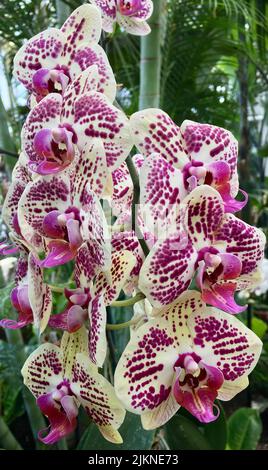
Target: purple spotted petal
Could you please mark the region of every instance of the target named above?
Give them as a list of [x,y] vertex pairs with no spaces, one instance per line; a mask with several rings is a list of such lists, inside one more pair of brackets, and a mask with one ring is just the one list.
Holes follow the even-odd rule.
[[95,84],[85,91],[93,91],[95,90],[106,95],[112,103],[114,101],[116,93],[116,83],[115,78],[107,57],[102,47],[97,44],[92,44],[89,46],[82,45],[84,46],[78,48],[73,59],[72,63],[70,65],[70,73],[71,77],[76,77],[83,71],[90,67],[95,66],[97,70],[98,74],[98,79]]
[[192,242],[198,250],[202,249],[206,246],[208,246],[214,241],[214,234],[219,228],[222,222],[224,211],[224,207],[222,199],[219,193],[211,187],[207,185],[201,185],[192,191],[183,201],[183,209],[185,214],[184,219],[185,228]]
[[61,56],[65,41],[65,36],[61,31],[55,28],[50,28],[33,37],[24,45],[18,51],[14,59],[14,75],[30,92],[34,91],[33,82],[33,76],[38,70],[43,68],[52,69],[56,67],[61,60]]
[[99,244],[96,241],[92,240],[84,243],[83,244],[78,251],[76,259],[74,275],[75,280],[78,287],[89,287],[90,283],[95,276],[104,268],[105,264],[105,258],[103,250]]
[[119,13],[117,15],[117,21],[120,26],[127,32],[131,34],[139,36],[143,36],[147,35],[151,32],[151,28],[150,27],[146,21],[141,21],[141,20],[134,17],[126,16]]
[[124,287],[135,265],[136,260],[134,256],[131,252],[123,250],[119,251],[115,250],[112,253],[110,270],[105,269],[97,275],[95,282],[95,293],[103,295],[105,305],[110,305],[119,296],[120,292]]
[[233,215],[229,214],[225,214],[221,225],[215,235],[215,241],[214,245],[216,246],[216,243],[222,244],[226,246],[226,253],[235,255],[242,261],[242,269],[241,274],[249,274],[256,270],[264,256],[265,236],[261,230],[247,224]]
[[108,99],[102,94],[96,92],[85,94],[77,99],[74,106],[74,115],[69,122],[73,127],[78,137],[78,146],[81,150],[90,138],[101,138],[105,149],[107,165],[110,171],[112,171],[119,166],[126,158],[132,147],[132,141],[130,137],[129,122],[125,115],[118,109],[111,105]]
[[115,0],[91,0],[91,2],[95,5],[100,8],[102,16],[102,23],[103,30],[109,33],[113,32],[113,26],[114,22],[115,22],[117,9]]
[[83,44],[87,45],[93,42],[98,42],[101,34],[101,15],[97,8],[88,4],[86,4],[79,7],[75,10],[72,13],[62,26],[61,31],[65,36],[65,42],[62,54],[64,60],[65,57],[66,65],[69,67],[78,48]]
[[104,303],[104,299],[102,294],[98,294],[94,297],[89,305],[88,312],[90,325],[89,338],[89,356],[92,362],[98,366],[98,367],[102,367],[105,360],[107,350],[106,329],[106,308]]
[[79,73],[69,85],[65,91],[63,98],[61,118],[64,123],[65,118],[68,119],[69,117],[74,115],[74,102],[77,98],[85,93],[90,92],[97,91],[99,80],[99,76],[97,67],[95,65],[91,65],[83,71]]
[[33,314],[33,318],[35,327],[42,333],[45,329],[47,325],[51,313],[52,305],[52,294],[50,289],[45,283],[44,285],[43,273],[40,268],[39,264],[35,258],[32,253],[29,254],[28,269],[28,295],[29,303],[31,307]]
[[145,260],[140,272],[139,288],[147,297],[152,304],[157,307],[171,303],[181,294],[187,289],[192,279],[195,269],[195,263],[197,259],[197,252],[191,243],[181,233],[177,233],[163,241],[161,240],[155,244]]
[[101,139],[88,140],[88,141],[81,153],[77,157],[74,162],[73,173],[72,171],[71,177],[72,191],[75,196],[75,203],[80,204],[87,186],[89,186],[94,193],[100,198],[103,194],[106,187],[108,175],[105,152]]
[[[111,384],[99,373],[97,368],[85,354],[77,354],[77,359],[73,369],[73,377],[71,385],[71,390],[76,396],[90,418],[99,428],[102,433],[110,440],[114,442],[110,434],[117,435],[116,431],[123,422],[125,415],[125,411],[115,394],[114,390]],[[119,435],[119,443],[121,441]]]
[[132,115],[130,119],[131,129],[134,143],[139,150],[145,157],[149,157],[153,153],[158,153],[171,164],[178,168],[182,168],[190,161],[184,149],[184,143],[180,132],[180,128],[176,125],[166,113],[159,109],[149,109],[138,112]]
[[138,239],[133,231],[127,232],[115,232],[112,237],[112,246],[115,251],[119,252],[123,250],[127,250],[131,252],[135,257],[136,261],[134,267],[130,273],[125,285],[123,286],[124,291],[127,295],[131,295],[133,292],[133,290],[137,288],[140,270],[142,266],[144,258],[144,255],[142,250]]
[[237,319],[233,316],[213,308],[208,308],[203,311],[198,311],[189,316],[187,321],[193,340],[194,350],[202,359],[208,365],[219,368],[223,374],[225,380],[232,382],[238,378],[243,376],[247,376],[252,370],[257,362],[262,348],[262,344],[258,337],[253,333]]
[[161,232],[168,233],[168,231],[176,230],[177,226],[178,212],[180,203],[186,195],[186,191],[183,182],[182,173],[176,169],[158,154],[154,154],[145,159],[144,163],[140,171],[140,181],[141,191],[140,200],[143,217],[146,227],[159,238]]
[[128,344],[120,359],[115,372],[115,389],[117,394],[128,410],[140,414],[155,410],[168,400],[171,394],[174,375],[174,365],[178,354],[174,345],[174,340],[171,336],[168,327],[168,323],[160,318],[157,318],[155,322],[151,321],[139,328]]

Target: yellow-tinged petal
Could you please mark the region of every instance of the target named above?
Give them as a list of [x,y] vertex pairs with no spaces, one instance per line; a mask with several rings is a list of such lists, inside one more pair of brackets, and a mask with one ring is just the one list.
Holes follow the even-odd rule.
[[[76,362],[74,366],[74,372],[71,385],[71,389],[81,403],[89,417],[93,420],[103,434],[106,437],[103,432],[103,427],[106,427],[107,436],[117,439],[119,437],[113,432],[120,427],[124,420],[125,416],[125,410],[116,395],[113,387],[102,375],[98,373],[98,369],[85,354],[78,354]],[[108,426],[113,427],[113,431],[111,434],[111,427],[109,431]]]
[[116,444],[122,444],[123,442],[123,440],[119,432],[111,426],[99,426],[99,430],[105,439],[110,442]]
[[60,346],[63,358],[63,362],[64,376],[67,379],[72,379],[73,370],[75,361],[76,361],[76,357],[78,353],[83,353],[87,354],[88,348],[88,337],[86,329],[83,325],[77,332],[73,333],[64,332],[61,342],[61,346]]
[[132,270],[136,263],[136,258],[130,251],[124,250],[114,251],[112,254],[112,264],[110,272],[101,272],[96,279],[95,290],[96,293],[103,293],[105,305],[109,305],[119,296],[120,292],[127,280]]
[[51,391],[62,381],[64,376],[62,352],[58,346],[49,343],[45,343],[40,346],[29,356],[24,365],[21,372],[24,379],[24,383],[30,390],[36,398]]

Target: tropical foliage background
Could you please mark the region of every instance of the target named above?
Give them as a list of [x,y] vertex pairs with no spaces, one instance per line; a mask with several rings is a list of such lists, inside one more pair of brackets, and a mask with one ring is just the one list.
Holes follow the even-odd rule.
[[[151,84],[159,93],[159,106],[179,124],[186,118],[227,128],[238,138],[240,145],[239,166],[241,187],[250,193],[250,202],[243,215],[243,219],[260,227],[267,233],[268,199],[268,60],[268,0],[154,0],[162,8],[159,41],[159,63],[161,60],[161,74],[155,75]],[[155,432],[141,430],[139,417],[128,414],[122,429],[124,443],[119,448],[132,450],[141,449],[268,449],[268,291],[253,293],[246,300],[249,304],[248,312],[241,314],[241,319],[262,339],[264,346],[258,365],[250,377],[250,388],[222,407],[221,416],[216,422],[203,426],[186,412],[181,411],[162,429]],[[1,0],[0,7],[0,191],[1,205],[6,193],[11,172],[20,149],[20,130],[28,111],[25,91],[12,77],[12,61],[16,52],[26,39],[51,25],[61,25],[70,12],[83,2],[79,0]],[[36,438],[37,430],[44,427],[44,420],[35,404],[34,399],[23,386],[20,369],[27,355],[37,346],[38,338],[30,326],[22,331],[0,331],[0,449],[45,449]],[[141,38],[128,35],[117,29],[113,35],[102,35],[102,45],[107,53],[119,84],[117,99],[128,115],[136,111],[142,98],[142,88],[150,78],[139,64],[143,47]],[[53,448],[68,449],[111,449],[115,447],[103,439],[86,417],[81,413],[77,432],[67,441],[63,441]],[[9,294],[13,286],[13,267],[7,270],[5,262],[0,261],[0,318],[13,315]],[[116,363],[128,339],[128,330],[109,332],[109,355],[104,372],[110,380]],[[53,276],[58,284],[64,283],[71,273],[55,269]],[[62,309],[60,294],[53,305],[58,312]],[[3,240],[6,235],[6,228],[0,219],[0,235]],[[126,320],[133,314],[128,307],[122,314]],[[108,312],[109,322],[113,323],[114,313],[111,307]]]

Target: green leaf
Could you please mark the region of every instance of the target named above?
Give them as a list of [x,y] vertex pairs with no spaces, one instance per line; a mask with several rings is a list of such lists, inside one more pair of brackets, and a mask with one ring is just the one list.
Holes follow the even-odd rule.
[[95,424],[91,423],[90,425],[84,433],[76,450],[150,450],[152,446],[155,434],[155,431],[145,431],[141,425],[140,416],[129,413],[127,413],[125,420],[119,431],[123,439],[123,444],[117,445],[110,443],[104,439],[98,430]]
[[259,440],[261,435],[262,429],[262,424],[258,410],[247,408],[240,408],[229,418],[228,423],[228,447],[233,450],[252,450],[256,449]]
[[175,416],[167,423],[165,427],[166,433],[166,440],[170,449],[173,450],[212,450],[213,447],[211,446],[209,441],[198,427],[197,423],[195,423],[191,420],[180,414]]
[[263,338],[267,330],[267,324],[262,320],[256,317],[253,317],[252,320],[252,329],[255,334],[261,339]]

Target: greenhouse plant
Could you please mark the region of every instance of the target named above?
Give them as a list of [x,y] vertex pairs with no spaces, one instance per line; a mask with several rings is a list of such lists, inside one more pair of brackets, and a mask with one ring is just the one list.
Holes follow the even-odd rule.
[[86,451],[93,464],[112,463],[100,455],[119,455],[126,451],[141,451],[154,463],[177,464],[184,451],[220,451],[228,457],[235,451],[268,450],[268,261],[266,257],[266,237],[268,225],[268,54],[268,0],[50,0],[2,0],[0,7],[0,140],[1,204],[0,233],[0,450],[55,451]]

